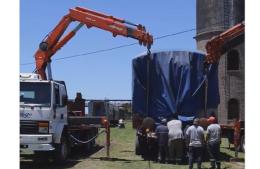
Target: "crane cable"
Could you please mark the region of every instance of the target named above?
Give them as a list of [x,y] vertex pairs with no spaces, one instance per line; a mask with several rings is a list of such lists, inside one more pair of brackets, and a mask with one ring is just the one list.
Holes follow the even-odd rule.
[[[98,50],[90,52],[89,52],[67,56],[59,58],[55,58],[54,60],[63,60],[77,57],[82,56],[84,56],[99,53],[106,52],[114,50],[131,46],[139,44],[138,42],[134,42],[136,43],[125,44],[127,45],[122,45],[110,48]],[[200,27],[202,28],[194,28],[188,29],[181,31],[173,33],[160,36],[154,38],[154,41],[157,40],[177,35],[186,33],[197,30],[197,31],[205,29],[205,27]],[[20,64],[20,66],[24,66],[28,65],[35,64],[35,62],[27,62],[29,63],[24,63]],[[225,22],[225,20],[219,22],[217,22],[206,27],[209,27],[220,24]],[[231,21],[236,19],[239,17],[235,17],[231,19],[228,20]]]
[[[127,45],[122,45],[110,48],[98,50],[90,52],[83,53],[79,54],[71,55],[72,56],[67,56],[59,58],[58,58],[52,59],[56,61],[59,60],[63,60],[77,57],[82,56],[83,56],[99,53],[111,51],[113,50],[127,47],[139,44],[138,42],[134,42],[136,43],[125,44]],[[162,39],[168,37],[177,35],[189,32],[196,30],[195,28],[191,29],[190,29],[174,33],[161,36],[154,38],[154,40],[157,40]],[[19,64],[22,66],[28,65],[35,64],[35,62],[27,62],[29,63],[25,63]]]

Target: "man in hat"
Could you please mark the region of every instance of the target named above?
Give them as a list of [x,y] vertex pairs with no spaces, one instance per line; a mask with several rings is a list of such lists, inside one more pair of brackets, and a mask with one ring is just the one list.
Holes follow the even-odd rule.
[[78,93],[77,91],[75,100],[74,104],[74,108],[75,108],[74,112],[75,112],[77,116],[85,116],[85,99],[82,98],[82,95],[79,91]]
[[199,119],[197,118],[195,118],[193,122],[193,125],[188,128],[186,132],[186,140],[189,147],[188,152],[189,150],[189,169],[191,169],[193,168],[193,164],[196,159],[197,159],[197,163],[198,169],[201,169],[202,155],[203,146],[205,142],[204,137],[204,131],[202,127],[200,126],[199,125]]
[[209,117],[207,121],[208,121],[209,126],[207,128],[206,142],[207,142],[209,154],[210,156],[210,160],[212,169],[215,169],[216,165],[214,164],[217,164],[217,169],[220,169],[220,161],[219,157],[220,153],[221,135],[221,129],[219,124],[217,124],[217,121],[215,117],[211,116],[212,117]]
[[167,121],[166,119],[162,119],[161,122],[161,124],[157,126],[155,131],[158,139],[158,143],[159,153],[160,161],[161,163],[165,163],[165,160],[168,149],[168,127],[166,125]]

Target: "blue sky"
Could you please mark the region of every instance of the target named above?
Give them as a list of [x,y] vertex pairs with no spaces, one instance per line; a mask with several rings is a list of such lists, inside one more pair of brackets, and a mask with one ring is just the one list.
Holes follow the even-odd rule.
[[[38,45],[48,32],[52,30],[63,16],[67,14],[69,9],[78,6],[84,7],[120,18],[145,25],[147,30],[156,37],[181,31],[196,27],[196,9],[195,0],[188,1],[178,0],[162,0],[164,1],[138,0],[125,1],[119,0],[56,0],[20,0],[20,64],[31,62],[35,62],[33,56],[38,47]],[[132,59],[142,52],[146,51],[146,47],[136,45],[107,52],[83,56],[65,60],[55,61],[52,62],[52,68],[53,78],[57,80],[65,80],[70,98],[74,98],[76,92],[81,91],[84,98],[91,99],[131,99],[131,94],[132,90],[131,83],[132,76],[131,63]],[[136,40],[119,36],[115,38],[108,32],[95,28],[88,29],[84,26],[72,40],[68,42],[65,46],[54,55],[52,59],[100,50],[136,42]],[[196,50],[195,31],[165,38],[155,41],[152,50]],[[20,66],[20,72],[31,72],[35,69],[35,64]],[[74,23],[69,26],[68,31],[77,24]]]

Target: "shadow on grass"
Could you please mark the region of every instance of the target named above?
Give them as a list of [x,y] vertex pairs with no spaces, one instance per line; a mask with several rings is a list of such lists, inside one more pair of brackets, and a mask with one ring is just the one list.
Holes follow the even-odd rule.
[[71,153],[70,155],[70,159],[78,160],[87,158],[96,153],[103,148],[104,148],[104,146],[96,145],[93,149],[87,152],[85,152],[84,148],[80,147],[75,147],[74,150],[73,148]]
[[122,153],[131,153],[135,151],[127,150],[123,150],[119,152]]
[[[235,158],[234,160],[234,156],[228,154],[224,152],[221,152],[221,156],[222,156],[224,161],[232,161],[239,162],[243,162],[246,160],[243,158]],[[229,151],[233,151],[231,152],[235,154],[235,149],[234,148],[222,147],[223,148],[228,150]],[[240,153],[242,152],[237,152]]]
[[[223,149],[227,149],[227,150],[235,152],[235,148],[233,147],[228,148],[230,147],[222,147]],[[239,152],[244,153],[241,151],[241,150],[237,152]]]
[[[233,156],[229,154],[224,152],[220,152],[220,159],[221,161],[230,162],[234,157]],[[210,158],[208,153],[204,155],[203,160],[205,162],[209,162],[209,160]],[[236,162],[244,162],[244,159],[242,158],[236,158]]]
[[44,161],[20,161],[20,169],[37,169],[35,168],[40,169],[55,169],[66,168],[70,168],[74,166],[79,162],[81,161],[72,160],[74,161],[69,160],[62,164],[56,163],[53,161],[48,161],[42,160]]
[[[210,167],[203,167],[200,169],[213,169]],[[224,167],[222,168],[221,166],[221,169],[230,169],[230,167]]]
[[111,162],[119,161],[123,162],[128,163],[139,161],[141,160],[133,160],[120,158],[108,157],[90,157],[90,159],[97,159],[101,161],[113,161]]
[[76,147],[73,149],[72,150],[70,155],[69,156],[69,157],[65,163],[58,163],[53,160],[49,158],[51,155],[47,155],[47,154],[44,156],[39,160],[33,160],[35,159],[34,156],[30,155],[23,157],[20,160],[20,169],[53,169],[70,168],[74,166],[83,160],[94,154],[103,148],[103,146],[96,145],[91,151],[85,152],[84,153],[84,149],[81,147]]

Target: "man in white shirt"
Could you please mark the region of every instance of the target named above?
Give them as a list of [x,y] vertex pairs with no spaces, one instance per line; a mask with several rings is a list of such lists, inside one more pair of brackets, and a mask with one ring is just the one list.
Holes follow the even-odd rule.
[[208,149],[210,157],[211,165],[212,169],[215,169],[216,163],[217,165],[217,169],[218,169],[222,168],[220,166],[220,153],[221,135],[221,128],[219,124],[217,124],[216,118],[212,116],[208,118],[208,123],[210,124],[207,128],[207,134],[206,139],[208,147]]
[[184,138],[182,128],[182,123],[180,120],[174,119],[167,123],[167,126],[169,130],[168,136],[169,140],[168,142],[169,148],[169,160],[172,161],[176,161],[176,163],[181,163],[183,155],[184,147]]
[[204,138],[204,131],[202,127],[200,126],[199,125],[199,119],[197,118],[195,118],[193,122],[193,125],[188,128],[185,134],[186,134],[186,141],[188,142],[189,148],[189,169],[191,169],[193,168],[193,164],[196,159],[197,159],[197,163],[198,169],[201,169],[202,155],[203,146],[205,141]]

